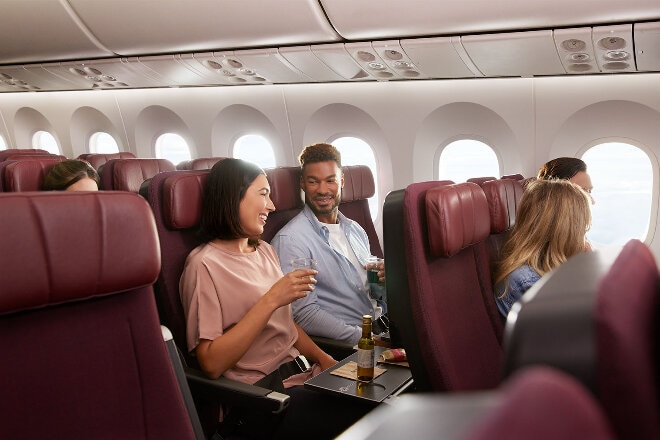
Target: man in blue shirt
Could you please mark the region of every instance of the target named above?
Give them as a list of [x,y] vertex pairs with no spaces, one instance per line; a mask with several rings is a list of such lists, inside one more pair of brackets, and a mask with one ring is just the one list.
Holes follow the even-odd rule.
[[[290,262],[293,258],[308,257],[317,260],[316,286],[307,296],[292,303],[294,319],[308,334],[356,344],[361,335],[362,316],[370,313],[376,320],[385,311],[383,289],[368,283],[366,269],[367,259],[371,256],[368,235],[358,223],[344,216],[338,209],[344,182],[339,151],[330,144],[321,143],[307,146],[299,157],[302,169],[300,185],[305,194],[305,208],[274,236],[271,242],[279,256],[283,273],[292,271]],[[384,267],[380,262],[379,278],[384,280]]]

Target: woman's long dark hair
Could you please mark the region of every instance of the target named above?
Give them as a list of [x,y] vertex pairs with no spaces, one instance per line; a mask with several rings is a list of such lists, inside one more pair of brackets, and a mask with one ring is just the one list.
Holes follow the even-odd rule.
[[246,234],[241,226],[240,219],[240,203],[249,187],[259,175],[265,173],[260,167],[252,163],[239,159],[228,158],[217,162],[213,167],[207,177],[204,186],[202,205],[202,212],[200,224],[200,233],[205,243],[214,239],[230,240],[247,237],[249,244],[257,246],[259,237],[251,237]]

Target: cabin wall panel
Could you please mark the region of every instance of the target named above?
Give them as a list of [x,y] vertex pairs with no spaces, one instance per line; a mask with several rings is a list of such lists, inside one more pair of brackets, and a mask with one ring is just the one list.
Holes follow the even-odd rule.
[[[639,124],[640,119],[646,121],[647,117],[642,114],[626,114],[614,101],[628,101],[640,104],[656,111],[660,111],[660,75],[646,74],[635,78],[628,76],[605,76],[542,78],[536,80],[537,137],[535,142],[537,153],[536,169],[551,158],[561,156],[576,156],[583,153],[586,143],[593,141],[593,136],[602,137],[607,133],[612,133],[612,136],[648,139],[655,148],[657,144],[657,134],[653,137],[660,120],[652,124]],[[581,110],[597,103],[612,101],[605,114],[594,114],[590,116],[588,125],[580,124],[574,127],[570,133],[566,131],[568,120]]]

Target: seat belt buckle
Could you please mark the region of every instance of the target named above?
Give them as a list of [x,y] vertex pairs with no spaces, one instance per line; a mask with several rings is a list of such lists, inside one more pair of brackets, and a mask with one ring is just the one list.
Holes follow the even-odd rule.
[[301,355],[299,355],[294,359],[297,366],[301,371],[302,372],[307,372],[311,370],[311,366],[305,356]]

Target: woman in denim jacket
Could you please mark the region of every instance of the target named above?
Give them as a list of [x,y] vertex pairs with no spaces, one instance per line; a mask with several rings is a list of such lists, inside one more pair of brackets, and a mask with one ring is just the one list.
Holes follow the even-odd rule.
[[502,251],[501,259],[494,267],[495,297],[498,308],[503,317],[507,316],[513,304],[537,281],[545,274],[561,264],[574,254],[589,250],[585,235],[591,224],[590,198],[588,194],[577,185],[565,180],[538,180],[529,184],[519,203],[515,224],[506,239]]

